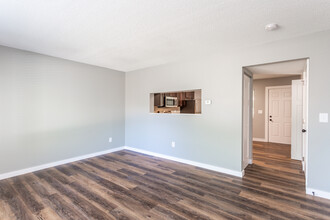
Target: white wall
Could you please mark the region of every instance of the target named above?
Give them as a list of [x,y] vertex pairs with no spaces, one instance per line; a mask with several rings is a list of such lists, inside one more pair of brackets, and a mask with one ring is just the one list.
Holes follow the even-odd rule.
[[[105,150],[124,145],[124,93],[125,73],[78,63],[0,46],[0,174],[21,169]],[[109,136],[113,136],[113,143],[108,142]]]
[[[126,145],[159,153],[240,171],[241,165],[242,142],[241,138],[242,130],[242,67],[252,65],[293,59],[310,57],[310,93],[309,118],[310,122],[309,133],[309,166],[308,187],[330,192],[330,173],[328,169],[330,165],[330,124],[319,124],[318,119],[318,112],[330,112],[330,104],[328,100],[330,75],[330,32],[328,31],[307,36],[246,48],[242,48],[229,51],[221,51],[216,55],[193,61],[164,65],[126,73]],[[163,91],[174,91],[201,88],[203,100],[208,99],[214,100],[212,105],[203,105],[202,115],[162,115],[149,113],[149,93]],[[176,148],[171,148],[171,140],[177,141]]]

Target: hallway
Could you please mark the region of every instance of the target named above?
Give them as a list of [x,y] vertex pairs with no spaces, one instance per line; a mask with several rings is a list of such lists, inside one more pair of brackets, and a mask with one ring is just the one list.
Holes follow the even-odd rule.
[[262,185],[272,186],[276,187],[280,187],[281,189],[299,193],[305,193],[305,175],[302,170],[302,166],[301,161],[291,159],[291,149],[290,145],[273,143],[259,142],[253,142],[253,164],[248,166],[245,171],[246,173],[245,178],[253,178],[262,181]]

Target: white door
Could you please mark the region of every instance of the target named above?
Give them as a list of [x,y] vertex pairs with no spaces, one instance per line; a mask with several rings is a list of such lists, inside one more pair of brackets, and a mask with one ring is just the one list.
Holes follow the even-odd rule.
[[269,114],[268,118],[269,122],[269,142],[279,143],[286,144],[291,144],[291,87],[287,87],[283,88],[278,88],[270,89],[269,92],[268,102],[269,104]]
[[303,81],[301,80],[293,80],[292,83],[292,131],[291,154],[291,158],[297,160],[302,160],[303,152],[303,136],[302,132],[303,128]]
[[252,146],[252,140],[251,129],[252,125],[251,124],[251,86],[252,88],[251,82],[251,78],[248,76],[244,74],[243,79],[243,152],[242,169],[245,169],[248,164],[249,164],[250,158],[250,154]]

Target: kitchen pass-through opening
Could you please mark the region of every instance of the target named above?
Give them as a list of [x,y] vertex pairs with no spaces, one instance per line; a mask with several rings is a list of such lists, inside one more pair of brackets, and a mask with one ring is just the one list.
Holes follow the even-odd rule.
[[201,89],[195,89],[197,90],[191,90],[166,92],[150,93],[150,113],[169,114],[201,114]]

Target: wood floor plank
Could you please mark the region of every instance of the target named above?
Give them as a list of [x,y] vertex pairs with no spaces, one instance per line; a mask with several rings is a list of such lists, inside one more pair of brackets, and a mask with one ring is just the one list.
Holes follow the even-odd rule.
[[[107,203],[111,205],[110,212],[111,216],[113,216],[118,219],[142,219],[142,217],[134,212],[136,211],[130,208],[129,203],[126,208],[126,203],[122,203],[121,200],[116,199],[112,196],[114,192],[112,191],[108,188],[99,184],[98,183],[98,182],[90,178],[80,174],[68,167],[65,167],[65,169],[59,169],[57,170],[61,171],[65,170],[64,173],[67,173],[68,170],[71,174],[72,175],[70,177],[77,181],[80,186],[79,182],[83,182],[85,184],[86,188],[91,189],[95,197],[99,198]],[[66,166],[68,165],[63,165]]]
[[12,212],[9,203],[4,200],[0,200],[0,219],[3,220],[9,220],[14,219],[16,218],[14,213]]
[[[71,173],[69,177],[73,178],[69,178],[65,175],[67,174],[66,172],[62,173],[58,170],[63,170],[61,169],[57,170],[55,170],[50,174],[62,183],[69,187],[93,204],[95,206],[100,209],[104,212],[109,213],[118,206],[112,202],[105,196],[98,192],[93,185],[88,184],[86,181],[79,178],[74,178],[73,174]],[[112,216],[111,216],[114,220],[116,218]]]
[[33,213],[38,216],[44,208],[44,205],[36,200],[34,197],[33,193],[30,192],[22,181],[21,179],[23,178],[19,177],[16,177],[11,179],[11,182],[15,190],[19,195],[22,199],[25,204],[30,210]]
[[9,180],[5,180],[0,182],[0,196],[1,200],[2,200],[8,204],[11,209],[12,213],[14,213],[16,219],[29,220],[36,219],[28,208],[17,194],[14,188],[10,183]]
[[[49,219],[60,220],[61,218],[54,211],[54,210],[48,207],[45,207],[44,202],[43,204],[42,198],[39,197],[38,194],[34,193],[33,189],[26,183],[26,179],[21,176],[19,177],[14,178],[12,179],[17,179],[14,184],[13,184],[16,191],[20,191],[23,189],[24,191],[20,193],[20,197],[24,202],[24,203],[31,211],[37,218],[39,220]],[[22,187],[22,189],[18,189],[18,187]],[[18,185],[17,183],[16,181],[18,181]]]
[[161,216],[161,219],[170,219],[183,220],[187,220],[187,218],[184,218],[184,217],[177,214],[171,210],[168,209],[161,206],[162,205],[158,205],[151,210],[152,213],[156,213],[157,215]]
[[[285,212],[287,209],[288,205],[289,204],[278,200],[272,199],[271,200],[266,198],[259,195],[253,194],[255,193],[247,192],[244,191],[239,195],[250,200],[264,203],[271,207],[275,207],[280,210]],[[322,215],[317,214],[319,213],[314,213],[312,214],[305,210],[300,208],[300,206],[296,204],[292,204],[291,202],[290,207],[291,211],[296,213],[294,214],[300,219],[321,219],[322,217]]]
[[88,219],[88,218],[77,211],[77,210],[73,208],[72,209],[73,205],[69,203],[58,195],[55,190],[52,189],[46,184],[42,181],[40,181],[37,177],[33,176],[27,176],[27,182],[32,189],[43,199],[45,205],[46,205],[52,209],[59,216],[63,219],[67,219],[71,220],[78,219]]
[[101,220],[108,219],[107,215],[101,210],[96,207],[91,203],[85,199],[79,194],[76,193],[68,187],[64,185],[58,180],[47,173],[41,172],[39,172],[35,174],[40,178],[45,180],[50,185],[55,189],[57,190],[59,194],[63,197],[68,197],[68,198],[75,206],[79,207],[81,211],[85,213],[86,215],[92,219],[97,219]]

